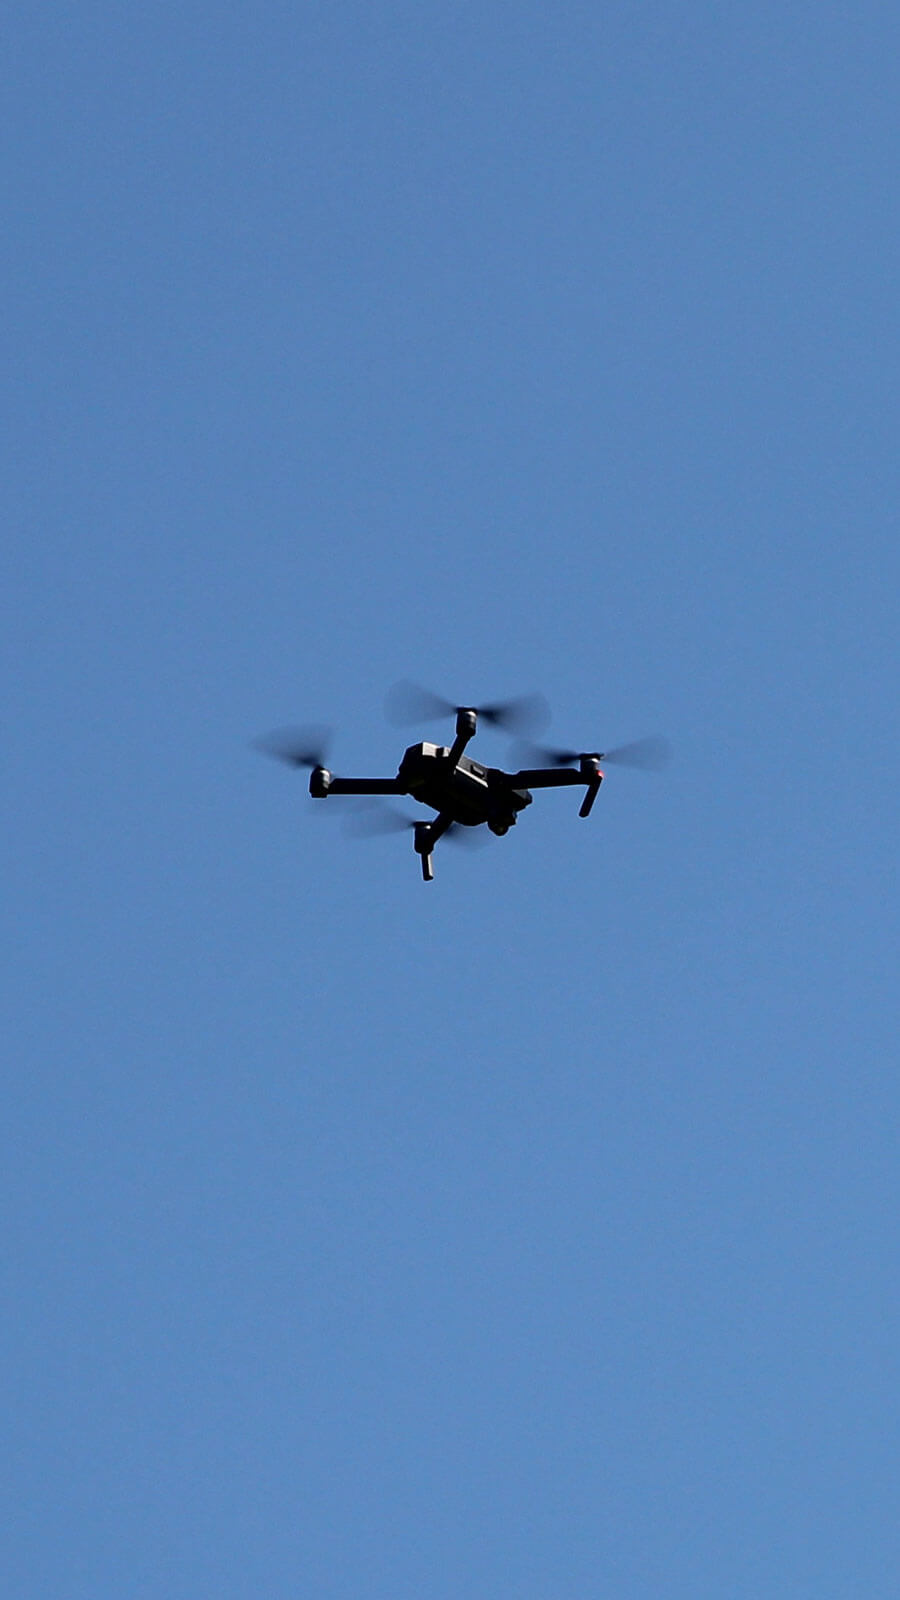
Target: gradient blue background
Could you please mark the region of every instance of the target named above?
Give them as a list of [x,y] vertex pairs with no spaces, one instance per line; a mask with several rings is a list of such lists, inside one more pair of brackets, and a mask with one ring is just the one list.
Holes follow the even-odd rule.
[[[7,54],[3,703],[5,904],[10,946],[2,1132],[4,1592],[26,1600],[357,1600],[877,1600],[897,1594],[900,1546],[897,898],[899,21],[889,5],[436,3],[50,4],[15,14]],[[249,740],[286,721],[333,721],[336,770],[393,773],[406,738],[383,723],[384,691],[405,675],[463,702],[541,688],[554,706],[556,740],[597,746],[662,731],[678,753],[664,777],[611,771],[588,824],[568,792],[541,796],[512,835],[473,855],[441,847],[427,887],[406,837],[350,842],[297,776],[254,755]],[[499,762],[507,745],[488,731],[474,749]]]

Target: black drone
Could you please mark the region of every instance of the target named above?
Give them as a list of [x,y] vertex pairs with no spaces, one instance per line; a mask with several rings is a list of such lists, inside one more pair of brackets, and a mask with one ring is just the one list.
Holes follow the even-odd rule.
[[530,745],[518,751],[530,763],[513,772],[483,765],[464,753],[476,731],[478,718],[513,733],[539,732],[549,719],[549,708],[539,694],[479,707],[457,706],[410,683],[401,683],[389,693],[387,705],[388,716],[396,725],[455,714],[455,739],[450,747],[427,742],[411,745],[404,753],[395,778],[336,777],[325,765],[326,728],[283,730],[258,742],[258,747],[294,766],[311,768],[309,791],[312,798],[323,799],[333,795],[380,796],[407,795],[438,813],[432,820],[414,820],[387,809],[373,814],[374,831],[410,828],[426,882],[433,878],[433,848],[442,836],[463,837],[461,830],[485,826],[495,835],[504,836],[533,799],[530,789],[583,785],[585,791],[579,811],[581,818],[589,815],[604,778],[600,761],[658,770],[668,760],[668,745],[660,738],[645,739],[604,752],[563,750]]

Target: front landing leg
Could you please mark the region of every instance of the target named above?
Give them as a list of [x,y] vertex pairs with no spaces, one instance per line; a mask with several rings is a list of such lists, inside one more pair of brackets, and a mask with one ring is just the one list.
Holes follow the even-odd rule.
[[440,815],[432,822],[419,822],[415,824],[414,839],[414,850],[420,855],[422,866],[423,881],[430,881],[434,878],[433,861],[433,846],[450,825],[452,818]]

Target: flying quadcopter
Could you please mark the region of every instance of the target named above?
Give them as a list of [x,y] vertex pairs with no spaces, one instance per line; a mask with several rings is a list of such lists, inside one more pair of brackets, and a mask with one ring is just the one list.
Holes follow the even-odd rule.
[[336,795],[381,797],[407,795],[438,813],[432,820],[413,820],[389,809],[373,813],[374,827],[363,831],[411,830],[425,881],[433,879],[433,847],[443,837],[465,838],[463,831],[485,826],[493,835],[504,836],[533,799],[530,789],[583,786],[585,790],[578,815],[585,819],[590,813],[604,778],[601,762],[659,770],[668,759],[667,741],[651,737],[604,752],[564,750],[531,745],[518,750],[530,763],[513,772],[483,765],[465,753],[480,719],[517,735],[540,732],[549,719],[549,708],[540,694],[478,707],[458,706],[410,683],[400,683],[388,695],[387,712],[394,725],[455,715],[455,739],[450,747],[427,742],[412,745],[405,751],[395,778],[336,777],[325,765],[326,728],[283,730],[257,742],[257,747],[293,766],[310,769],[309,794],[317,800]]

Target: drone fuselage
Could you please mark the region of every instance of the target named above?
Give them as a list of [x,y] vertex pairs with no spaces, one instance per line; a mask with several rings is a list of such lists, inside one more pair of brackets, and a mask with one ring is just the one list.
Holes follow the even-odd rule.
[[438,812],[434,820],[413,822],[415,846],[426,880],[433,876],[432,854],[435,843],[453,826],[477,827],[485,824],[492,833],[503,836],[515,824],[518,814],[532,803],[531,786],[542,788],[583,785],[586,791],[579,814],[588,816],[603,778],[596,756],[586,754],[576,758],[578,765],[523,769],[513,774],[481,764],[463,752],[475,733],[477,714],[474,709],[458,708],[456,738],[451,747],[425,742],[410,746],[404,754],[395,778],[347,778],[334,775],[321,764],[311,770],[309,789],[315,799],[331,795],[408,795]]
[[[413,685],[400,683],[388,698],[390,720],[402,723],[456,712],[455,738],[450,746],[424,742],[407,747],[395,777],[364,777],[335,775],[325,765],[329,730],[317,726],[281,730],[258,742],[258,747],[295,767],[310,769],[309,793],[315,800],[335,796],[409,797],[432,809],[437,815],[427,819],[409,818],[389,805],[380,812],[388,831],[411,829],[425,880],[433,878],[432,855],[436,842],[460,828],[487,827],[493,834],[505,835],[533,800],[531,791],[576,786],[584,789],[578,816],[589,817],[604,778],[602,760],[651,769],[661,767],[668,754],[666,742],[657,738],[638,740],[606,752],[527,747],[518,754],[544,763],[510,772],[485,765],[466,754],[466,748],[476,733],[479,717],[510,732],[549,718],[549,709],[540,695],[475,707],[456,706]],[[377,828],[359,831],[385,831],[376,816]]]
[[464,826],[486,825],[493,833],[503,835],[515,823],[518,813],[532,803],[532,795],[526,787],[514,787],[509,775],[496,768],[487,767],[461,752],[456,758],[449,747],[425,742],[408,747],[404,755],[397,774],[402,791],[435,810],[442,816]]

